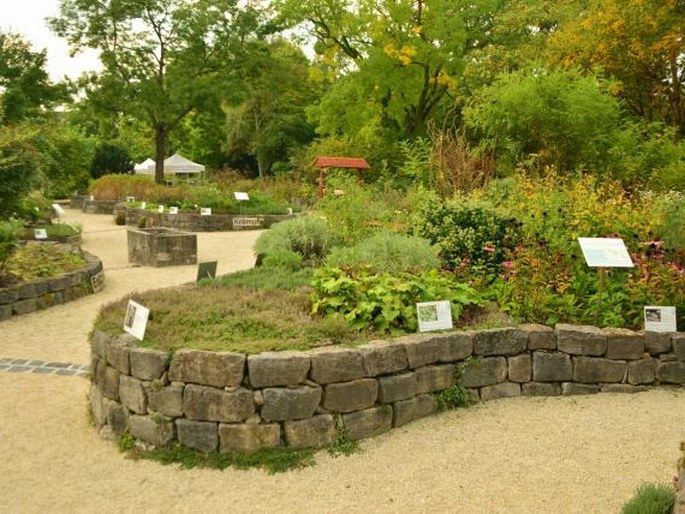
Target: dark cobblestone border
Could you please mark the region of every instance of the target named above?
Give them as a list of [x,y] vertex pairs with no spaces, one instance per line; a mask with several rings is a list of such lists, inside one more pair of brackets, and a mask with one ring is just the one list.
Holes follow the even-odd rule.
[[9,358],[5,357],[0,359],[0,372],[17,373],[29,373],[45,375],[55,375],[66,376],[87,377],[89,374],[89,366],[85,364],[66,363],[53,361],[46,361],[34,359],[18,358]]

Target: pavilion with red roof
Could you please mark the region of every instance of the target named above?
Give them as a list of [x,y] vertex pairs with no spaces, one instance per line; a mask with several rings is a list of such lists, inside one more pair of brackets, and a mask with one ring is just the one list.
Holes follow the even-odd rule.
[[324,193],[324,173],[326,168],[341,168],[356,169],[359,184],[362,184],[362,175],[361,170],[371,168],[367,161],[363,158],[333,157],[319,156],[312,165],[320,169],[319,176],[319,183],[318,194],[319,198],[322,198]]

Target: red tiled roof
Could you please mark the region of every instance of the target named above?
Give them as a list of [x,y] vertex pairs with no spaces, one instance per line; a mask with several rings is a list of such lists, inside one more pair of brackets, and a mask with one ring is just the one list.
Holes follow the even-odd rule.
[[363,158],[332,157],[321,156],[317,158],[313,165],[314,167],[321,168],[326,168],[330,167],[339,168],[368,169],[371,169],[367,161]]

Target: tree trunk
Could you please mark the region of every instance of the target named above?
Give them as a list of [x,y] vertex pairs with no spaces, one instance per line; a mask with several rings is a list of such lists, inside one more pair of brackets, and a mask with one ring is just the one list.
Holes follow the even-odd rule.
[[164,163],[167,134],[166,127],[162,124],[155,124],[155,182],[158,184],[164,184]]

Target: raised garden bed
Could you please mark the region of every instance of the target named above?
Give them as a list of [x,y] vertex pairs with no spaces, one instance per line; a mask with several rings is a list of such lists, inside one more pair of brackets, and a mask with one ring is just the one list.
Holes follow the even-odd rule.
[[118,336],[96,331],[92,338],[92,369],[91,408],[97,428],[105,434],[127,434],[158,447],[175,442],[199,451],[248,451],[285,446],[295,448],[330,446],[341,436],[354,440],[375,436],[462,401],[465,394],[473,401],[520,396],[548,396],[640,391],[653,385],[685,385],[685,333],[649,333],[559,324],[556,329],[535,325],[490,330],[407,336],[390,341],[377,341],[358,347],[329,347],[301,352],[267,352],[251,355],[234,352],[215,352],[195,350],[164,351],[142,348],[128,335]]
[[156,267],[178,265],[197,264],[197,236],[191,233],[169,228],[155,227],[153,228],[131,228],[127,229],[128,251],[128,258],[129,262]]

